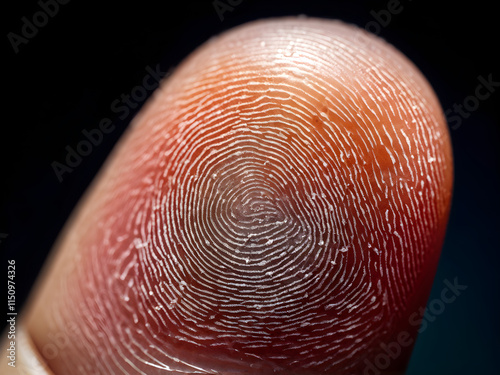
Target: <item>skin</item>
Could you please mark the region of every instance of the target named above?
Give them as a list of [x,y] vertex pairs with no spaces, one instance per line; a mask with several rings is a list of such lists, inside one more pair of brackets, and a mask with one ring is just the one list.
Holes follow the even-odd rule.
[[[235,28],[199,47],[154,94],[114,151],[65,228],[23,319],[27,347],[54,374],[371,374],[370,365],[381,373],[402,373],[408,361],[419,324],[409,318],[427,302],[448,219],[452,185],[452,157],[448,129],[439,103],[428,82],[410,61],[384,41],[353,26],[330,20],[288,18],[258,21]],[[384,362],[388,349],[396,354]]]

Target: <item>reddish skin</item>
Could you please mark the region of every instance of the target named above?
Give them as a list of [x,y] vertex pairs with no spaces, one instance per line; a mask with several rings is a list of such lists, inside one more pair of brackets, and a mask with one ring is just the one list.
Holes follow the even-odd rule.
[[[239,374],[360,374],[379,356],[382,344],[396,342],[401,332],[413,344],[418,327],[408,321],[411,314],[426,304],[444,237],[452,188],[452,159],[449,137],[442,110],[428,83],[408,60],[381,40],[355,28],[331,20],[290,19],[255,22],[238,28],[199,48],[178,69],[143,110],[86,195],[64,233],[26,316],[26,324],[35,344],[55,374],[103,373],[158,374],[196,373]],[[411,352],[411,343],[384,370],[388,373],[403,372]],[[240,235],[251,234],[244,246],[226,248],[221,236],[229,234],[239,245]],[[190,231],[197,221],[208,243],[197,245]],[[178,221],[184,200],[198,203],[194,211],[182,211],[186,221]],[[268,263],[257,265],[258,249],[271,253]],[[217,329],[236,322],[227,337],[216,337]],[[183,151],[193,151],[188,163],[178,163]],[[293,258],[293,249],[303,249],[310,255]],[[49,355],[48,346],[60,342],[56,355]],[[250,271],[256,272],[259,287],[254,290]],[[276,229],[261,237],[268,221]],[[277,233],[282,229],[291,231],[281,239]],[[262,242],[276,234],[275,244]],[[244,220],[262,224],[253,229]],[[292,232],[292,223],[306,234]],[[236,292],[222,282],[226,276]],[[209,155],[210,150],[218,141],[222,145]],[[178,190],[189,182],[196,188]],[[276,288],[267,298],[265,287]],[[288,178],[291,182],[283,187],[279,183]],[[271,258],[284,251],[283,258]],[[285,267],[280,259],[291,260]]]

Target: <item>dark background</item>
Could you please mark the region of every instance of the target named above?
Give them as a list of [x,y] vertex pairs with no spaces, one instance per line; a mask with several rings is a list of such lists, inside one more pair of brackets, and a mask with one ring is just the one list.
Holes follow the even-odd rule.
[[[500,81],[499,60],[496,56],[499,44],[497,11],[479,0],[462,7],[456,2],[433,4],[420,1],[401,0],[398,14],[392,15],[390,21],[376,28],[374,12],[388,9],[388,1],[280,1],[244,0],[219,18],[212,1],[140,2],[103,2],[74,0],[59,7],[58,11],[16,54],[6,35],[10,32],[21,34],[23,16],[30,20],[41,7],[35,0],[12,2],[2,5],[3,119],[1,123],[0,246],[3,258],[17,260],[17,307],[21,307],[55,239],[75,205],[140,106],[122,120],[110,108],[111,103],[142,83],[146,66],[155,67],[158,63],[164,71],[176,66],[185,56],[210,37],[239,24],[264,17],[301,14],[342,20],[369,28],[401,50],[420,68],[434,88],[445,110],[463,102],[467,96],[474,94],[480,76]],[[500,347],[500,249],[498,245],[500,176],[499,159],[499,88],[454,129],[450,129],[455,155],[455,186],[453,203],[447,236],[431,298],[439,298],[445,279],[469,287],[435,319],[418,338],[408,374],[498,374]],[[116,127],[72,172],[63,175],[63,181],[59,182],[51,166],[52,161],[64,162],[67,144],[73,147],[83,139],[82,130],[97,128],[100,120],[107,117],[112,119]],[[7,269],[7,260],[2,260],[2,268]]]

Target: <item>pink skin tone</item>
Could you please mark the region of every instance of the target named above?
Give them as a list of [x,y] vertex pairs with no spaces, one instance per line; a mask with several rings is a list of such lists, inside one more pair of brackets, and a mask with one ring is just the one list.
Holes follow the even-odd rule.
[[363,374],[388,343],[400,342],[401,351],[377,372],[384,373],[404,372],[418,328],[409,317],[427,302],[443,240],[449,211],[452,186],[452,154],[446,122],[435,94],[417,68],[389,44],[355,27],[331,20],[287,18],[253,22],[229,31],[197,48],[148,101],[108,160],[70,220],[34,293],[22,323],[41,359],[54,374]]

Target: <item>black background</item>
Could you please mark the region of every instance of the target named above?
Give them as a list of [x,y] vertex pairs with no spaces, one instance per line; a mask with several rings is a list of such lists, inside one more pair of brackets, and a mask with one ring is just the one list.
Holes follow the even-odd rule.
[[[139,2],[103,2],[73,0],[59,9],[27,44],[21,44],[17,54],[6,36],[10,31],[20,35],[24,17],[30,20],[41,8],[37,1],[10,2],[2,6],[3,114],[1,123],[0,246],[4,258],[17,260],[17,304],[21,307],[53,243],[73,208],[139,107],[122,120],[110,108],[111,103],[142,83],[146,66],[155,67],[158,63],[165,72],[174,67],[195,48],[212,36],[241,23],[265,17],[303,14],[310,16],[340,19],[375,31],[409,57],[422,71],[434,88],[445,110],[463,102],[467,96],[474,94],[480,76],[500,81],[498,51],[499,35],[495,8],[477,1],[463,6],[456,2],[433,4],[420,1],[400,0],[402,11],[393,15],[388,23],[376,30],[374,12],[387,9],[387,1],[280,1],[244,0],[220,19],[211,1]],[[438,298],[446,280],[456,279],[469,287],[434,320],[418,338],[408,374],[498,374],[498,359],[500,352],[500,271],[500,255],[498,241],[500,203],[499,132],[498,108],[500,93],[498,87],[489,98],[480,102],[478,109],[462,120],[458,129],[450,129],[455,155],[455,190],[448,232],[431,298]],[[97,128],[100,120],[107,117],[117,126],[76,168],[59,182],[51,166],[52,161],[64,162],[67,144],[73,147],[83,139],[82,130]],[[1,267],[7,268],[7,262],[3,259]]]

